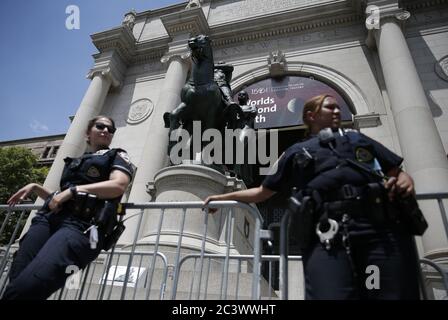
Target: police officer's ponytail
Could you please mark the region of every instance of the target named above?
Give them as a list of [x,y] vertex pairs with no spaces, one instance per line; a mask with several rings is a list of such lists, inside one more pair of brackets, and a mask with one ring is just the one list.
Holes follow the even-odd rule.
[[[106,119],[110,121],[114,129],[115,127],[115,123],[113,119],[107,116],[99,115],[89,120],[86,131],[87,136],[89,136],[91,130],[97,121],[101,119]],[[90,141],[88,137],[87,140],[87,144],[90,144]]]

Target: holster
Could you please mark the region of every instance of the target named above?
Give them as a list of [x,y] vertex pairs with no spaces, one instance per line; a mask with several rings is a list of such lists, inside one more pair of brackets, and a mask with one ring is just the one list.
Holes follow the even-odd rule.
[[289,233],[290,243],[296,245],[301,248],[306,248],[310,245],[312,240],[314,227],[315,217],[314,217],[316,205],[312,197],[310,196],[302,196],[292,195],[288,200],[288,210],[290,210],[290,214]]
[[[125,214],[125,210],[123,205],[117,202],[111,202],[107,201],[105,206],[103,211],[102,209],[98,215],[98,225],[103,224],[104,226],[105,239],[104,240],[103,249],[107,251],[108,250],[115,245],[118,240],[125,229],[122,218]],[[117,222],[117,216],[120,216],[120,220]]]
[[117,223],[117,211],[118,203],[114,201],[105,201],[103,207],[95,213],[94,222],[98,227],[106,236],[112,232]]
[[116,243],[125,229],[125,227],[122,221],[118,221],[115,227],[110,234],[106,235],[103,246],[103,249],[107,251],[116,244]]

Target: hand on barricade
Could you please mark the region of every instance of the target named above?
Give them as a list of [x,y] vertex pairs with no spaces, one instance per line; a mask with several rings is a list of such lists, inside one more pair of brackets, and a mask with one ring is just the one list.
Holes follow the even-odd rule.
[[208,203],[211,201],[215,201],[219,199],[219,197],[218,195],[214,195],[206,198],[204,202],[204,209],[208,209],[208,213],[214,213],[219,209],[215,208],[210,208],[208,207]]
[[19,190],[7,200],[7,204],[11,207],[15,206],[18,202],[19,203],[27,198],[27,197],[33,190],[35,184],[33,183],[31,183],[23,187]]

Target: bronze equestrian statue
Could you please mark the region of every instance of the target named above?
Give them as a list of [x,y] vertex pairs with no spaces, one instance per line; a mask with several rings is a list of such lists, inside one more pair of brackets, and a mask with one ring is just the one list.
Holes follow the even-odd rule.
[[[235,117],[234,112],[235,108],[240,106],[232,101],[230,94],[230,87],[226,88],[226,84],[221,82],[215,82],[216,78],[215,71],[220,79],[223,72],[227,80],[227,86],[230,78],[228,73],[233,71],[233,66],[214,64],[211,42],[208,36],[203,35],[199,35],[188,40],[188,43],[191,53],[193,64],[189,79],[181,90],[181,103],[170,113],[168,112],[164,114],[165,127],[169,128],[169,138],[172,132],[177,130],[181,127],[189,132],[191,138],[193,131],[193,121],[201,121],[201,138],[203,132],[208,129],[213,128],[222,132],[228,122],[229,117],[231,118]],[[171,148],[178,142],[169,140],[168,154],[170,154]],[[194,150],[198,152],[202,151],[203,146],[201,143],[201,150]],[[193,145],[190,138],[190,146]]]

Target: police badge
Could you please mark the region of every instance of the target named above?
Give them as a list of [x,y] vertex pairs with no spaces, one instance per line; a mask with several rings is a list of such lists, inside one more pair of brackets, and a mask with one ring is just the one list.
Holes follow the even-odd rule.
[[96,178],[100,176],[100,172],[95,166],[91,166],[87,171],[86,175],[93,178]]
[[373,160],[373,156],[371,152],[367,149],[366,148],[358,147],[355,151],[356,160],[360,162],[370,162]]

